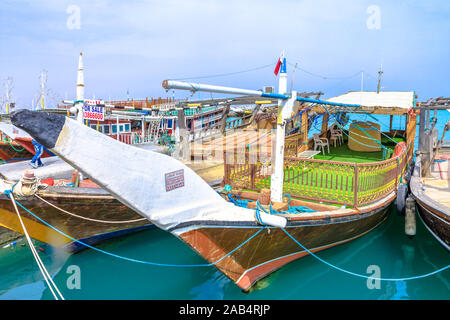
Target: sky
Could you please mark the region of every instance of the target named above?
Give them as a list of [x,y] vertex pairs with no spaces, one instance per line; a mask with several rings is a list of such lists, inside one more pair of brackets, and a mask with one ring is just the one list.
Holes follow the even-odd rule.
[[19,107],[30,107],[39,92],[39,76],[42,70],[47,70],[48,76],[47,84],[50,107],[64,99],[75,99],[78,56],[83,51],[85,75],[85,98],[108,99],[127,99],[127,90],[130,98],[140,99],[162,97],[198,99],[219,98],[219,94],[164,91],[161,84],[164,79],[184,79],[194,82],[260,90],[264,85],[277,87],[278,79],[273,72],[277,60],[283,50],[287,59],[288,87],[299,92],[308,91],[323,92],[325,97],[331,97],[353,90],[376,91],[378,71],[382,64],[382,91],[416,91],[420,102],[432,97],[449,96],[450,44],[450,0],[421,1],[417,0],[359,0],[283,0],[279,1],[253,0],[178,0],[156,1],[132,0],[124,1],[102,0],[1,0],[0,6],[0,98],[5,95],[4,82],[7,77],[13,77],[12,97]]

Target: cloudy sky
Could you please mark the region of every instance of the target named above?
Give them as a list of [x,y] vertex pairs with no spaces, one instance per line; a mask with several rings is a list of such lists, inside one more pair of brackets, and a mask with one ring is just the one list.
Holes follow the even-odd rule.
[[[42,69],[48,70],[48,86],[53,104],[64,98],[73,99],[75,95],[76,73],[79,51],[84,54],[86,97],[127,99],[127,89],[133,98],[176,96],[181,99],[191,95],[186,92],[166,92],[161,86],[161,80],[186,78],[197,82],[254,89],[267,85],[277,86],[277,79],[273,73],[275,62],[283,49],[288,61],[289,84],[298,91],[322,91],[328,97],[361,88],[361,71],[364,70],[364,89],[376,91],[377,73],[382,62],[384,72],[382,82],[384,90],[415,90],[422,101],[435,96],[449,96],[450,0],[421,1],[417,0],[339,0],[284,0],[280,1],[252,0],[180,0],[156,1],[132,0],[124,1],[102,0],[1,0],[0,5],[0,97],[4,94],[3,82],[8,76],[14,79],[13,95],[19,106],[28,107],[39,90],[39,75]],[[191,98],[209,98],[210,94],[198,93]],[[257,70],[223,76],[214,76],[252,69]]]

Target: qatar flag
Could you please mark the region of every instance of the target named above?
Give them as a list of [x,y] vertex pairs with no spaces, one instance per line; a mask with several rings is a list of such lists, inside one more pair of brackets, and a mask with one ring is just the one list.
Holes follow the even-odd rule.
[[284,59],[284,53],[282,53],[279,58],[276,65],[274,72],[275,75],[277,76],[279,72],[279,71]]

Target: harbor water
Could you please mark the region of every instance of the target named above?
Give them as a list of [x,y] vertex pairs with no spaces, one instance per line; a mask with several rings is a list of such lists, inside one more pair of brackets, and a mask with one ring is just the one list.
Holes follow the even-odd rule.
[[[428,277],[406,281],[379,281],[354,276],[332,268],[310,255],[290,263],[259,282],[251,292],[245,293],[214,267],[179,267],[155,266],[122,260],[93,250],[88,250],[72,255],[35,241],[39,254],[65,299],[250,299],[365,299],[381,300],[414,299],[450,299],[450,269]],[[395,206],[391,206],[390,213],[387,220],[371,232],[355,240],[317,253],[320,258],[338,267],[361,275],[385,278],[406,278],[427,274],[450,264],[450,255],[427,230],[417,216],[417,234],[412,240],[404,234],[404,217],[397,216]],[[109,241],[97,246],[105,251],[130,258],[158,263],[178,265],[196,265],[207,263],[185,244],[170,234],[156,228]],[[0,248],[0,299],[38,299],[49,300],[54,299],[42,277],[25,240],[20,240],[15,243]],[[450,112],[439,111],[437,128],[440,135],[445,124],[450,118]],[[389,124],[389,119],[380,118],[380,123]]]

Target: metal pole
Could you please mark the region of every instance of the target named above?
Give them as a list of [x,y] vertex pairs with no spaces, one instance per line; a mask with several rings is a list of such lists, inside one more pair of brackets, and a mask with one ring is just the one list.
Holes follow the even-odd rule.
[[[287,101],[280,99],[278,102],[278,109],[277,124],[275,148],[274,154],[272,154],[272,161],[274,168],[274,172],[271,177],[271,202],[282,202],[283,187],[284,179],[284,148],[286,119],[284,109],[287,105]],[[278,93],[281,95],[286,94],[287,89],[286,59],[284,57],[279,76],[279,84]],[[292,92],[293,97],[297,96],[296,92]],[[293,106],[292,100],[296,98],[294,98],[289,100]]]

